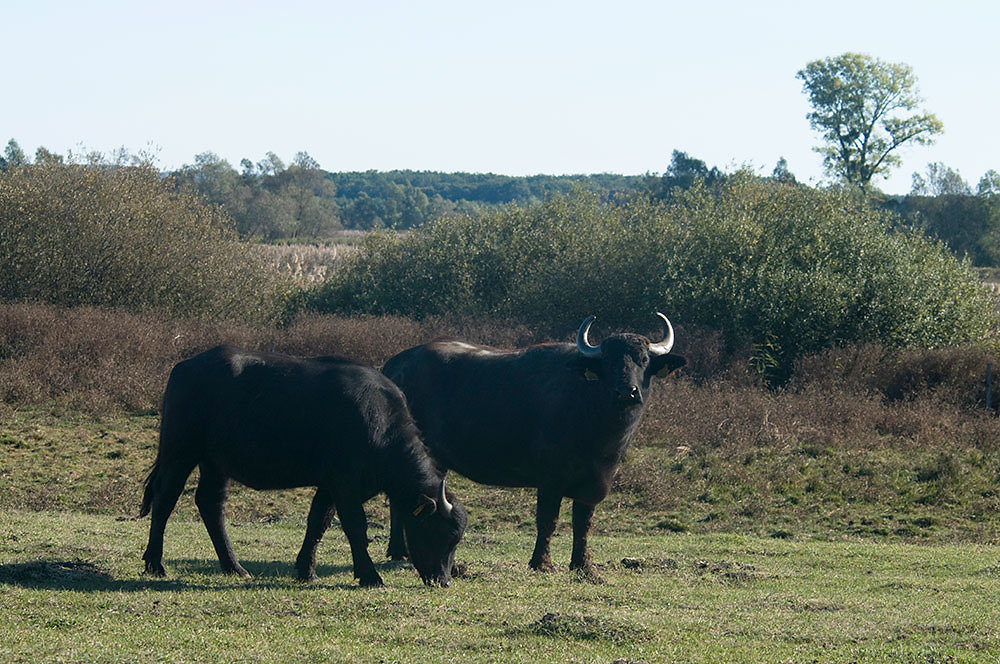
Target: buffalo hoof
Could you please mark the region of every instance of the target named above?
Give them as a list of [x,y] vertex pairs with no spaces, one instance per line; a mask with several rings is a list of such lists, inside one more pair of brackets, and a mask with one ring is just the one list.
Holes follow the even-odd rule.
[[402,561],[407,559],[408,552],[405,546],[400,546],[390,542],[386,552],[386,557],[394,561]]
[[361,587],[370,588],[382,587],[385,585],[377,572],[372,572],[372,574],[363,576],[359,578],[359,584]]
[[298,575],[298,579],[303,582],[314,582],[318,581],[318,577],[314,570],[308,570],[304,572],[299,571]]
[[153,577],[162,578],[166,577],[165,570],[161,563],[149,563],[147,562],[145,566],[145,574]]
[[235,566],[229,566],[223,567],[223,571],[227,574],[239,576],[247,579],[252,578],[251,574],[241,566],[239,564],[235,564]]
[[588,555],[581,560],[571,560],[569,564],[570,570],[576,572],[578,578],[582,581],[588,581],[591,583],[605,583],[603,579],[592,562],[590,562],[590,556]]
[[538,572],[551,572],[556,569],[554,564],[548,556],[542,556],[544,557],[534,558],[528,563],[530,568]]

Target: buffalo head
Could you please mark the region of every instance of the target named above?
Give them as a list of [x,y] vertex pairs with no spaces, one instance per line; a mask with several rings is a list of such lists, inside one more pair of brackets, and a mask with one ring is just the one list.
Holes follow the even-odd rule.
[[443,479],[436,497],[421,496],[418,504],[403,517],[403,526],[410,559],[425,584],[445,587],[449,585],[454,564],[455,549],[465,530],[467,519],[465,508],[453,497],[449,497]]
[[592,315],[585,319],[578,330],[577,343],[587,380],[600,381],[617,403],[628,406],[642,406],[652,375],[666,375],[685,364],[686,360],[681,356],[669,354],[675,341],[673,329],[665,314],[656,312],[663,329],[663,340],[654,342],[641,335],[629,333],[614,334],[597,346],[592,345],[588,339],[589,330],[596,317]]

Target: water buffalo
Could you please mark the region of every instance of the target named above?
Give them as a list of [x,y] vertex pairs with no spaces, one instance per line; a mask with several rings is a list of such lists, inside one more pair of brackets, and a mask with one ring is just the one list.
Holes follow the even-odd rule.
[[336,510],[350,545],[355,576],[362,586],[382,586],[382,581],[367,551],[367,522],[362,503],[382,491],[402,510],[402,525],[413,565],[427,584],[449,585],[455,550],[466,525],[466,511],[445,489],[444,474],[431,460],[399,389],[376,370],[342,357],[300,358],[221,346],[179,363],[173,368],[164,394],[158,454],[145,486],[141,517],[152,511],[148,546],[143,556],[147,573],[163,577],[162,553],[164,528],[191,471],[198,465],[200,474],[195,500],[224,571],[249,577],[236,558],[225,529],[223,516],[230,478],[258,490],[317,486],[308,517],[305,539],[295,562],[300,579],[315,579],[315,551]]
[[[406,350],[387,361],[382,371],[405,392],[411,411],[438,465],[486,485],[537,487],[537,540],[529,565],[536,570],[552,569],[549,547],[563,496],[573,499],[573,547],[570,567],[595,575],[587,550],[587,538],[595,506],[608,495],[616,470],[643,414],[651,376],[666,374],[685,364],[685,358],[670,353],[674,340],[673,328],[665,315],[657,313],[665,334],[658,343],[634,333],[615,334],[595,348],[587,336],[595,317],[590,315],[578,329],[577,343],[546,344],[506,351],[454,341],[437,341]],[[392,525],[388,556],[399,559],[407,553],[399,528],[399,515],[406,513],[392,505]]]

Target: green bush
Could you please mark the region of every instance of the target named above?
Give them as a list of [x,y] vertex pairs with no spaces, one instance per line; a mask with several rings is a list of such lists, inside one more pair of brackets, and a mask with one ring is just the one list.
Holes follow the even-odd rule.
[[642,274],[650,257],[647,251],[633,252],[628,245],[641,231],[642,213],[656,214],[658,209],[646,204],[638,214],[632,208],[600,204],[594,195],[579,194],[573,197],[558,197],[544,204],[522,207],[510,206],[471,216],[444,217],[425,229],[401,236],[391,232],[372,233],[343,267],[310,295],[308,307],[321,311],[339,312],[396,313],[420,318],[432,315],[489,316],[499,318],[515,318],[530,325],[563,333],[592,312],[615,324],[650,323],[652,316],[648,303],[655,300]]
[[149,165],[65,164],[52,161],[13,168],[0,174],[0,299],[51,303],[69,306],[89,305],[121,308],[132,311],[161,311],[171,315],[254,321],[273,320],[280,314],[286,294],[275,273],[237,239],[221,209],[207,206],[191,196],[179,193]]
[[404,237],[387,233],[371,235],[345,267],[312,294],[308,305],[317,310],[422,316],[452,313],[505,317],[563,335],[591,312],[606,326],[649,329],[654,309],[665,312],[675,322],[722,330],[731,347],[752,346],[759,370],[787,374],[795,357],[833,345],[875,340],[888,346],[936,347],[956,343],[983,343],[996,329],[993,302],[968,265],[955,259],[944,246],[917,233],[893,231],[893,220],[850,192],[821,191],[738,174],[713,189],[697,186],[661,204],[638,198],[611,205],[583,193],[524,208],[510,207],[480,215],[446,218]]
[[668,212],[669,225],[677,231],[670,239],[677,247],[673,308],[687,319],[753,342],[763,369],[771,367],[787,371],[793,358],[830,346],[861,342],[877,342],[890,347],[936,347],[964,343],[982,343],[992,338],[997,328],[994,301],[967,264],[954,258],[943,244],[912,230],[893,230],[894,218],[868,205],[866,200],[848,191],[821,191],[740,176],[715,193],[696,188],[681,196]]

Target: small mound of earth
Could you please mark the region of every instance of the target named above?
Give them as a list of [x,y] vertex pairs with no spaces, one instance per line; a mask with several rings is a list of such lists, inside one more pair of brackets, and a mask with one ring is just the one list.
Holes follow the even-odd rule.
[[737,562],[725,561],[712,562],[700,560],[694,562],[692,567],[695,573],[699,575],[708,574],[713,575],[726,580],[735,582],[755,580],[761,576],[754,566]]
[[679,568],[679,563],[675,560],[671,558],[645,558],[625,557],[620,562],[623,568],[639,571],[648,570],[675,570]]
[[528,627],[528,631],[538,635],[585,640],[603,640],[618,643],[628,643],[647,640],[651,637],[649,630],[642,626],[624,623],[618,623],[602,618],[587,616],[574,616],[551,612],[544,615]]

